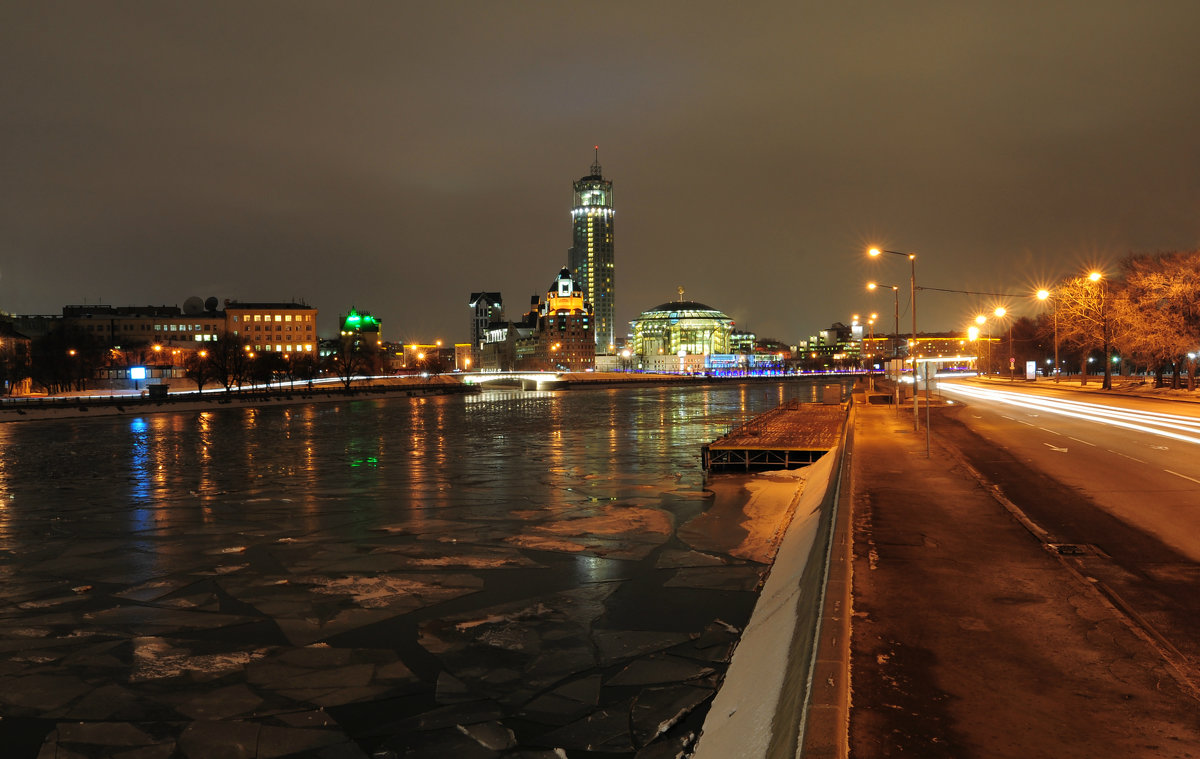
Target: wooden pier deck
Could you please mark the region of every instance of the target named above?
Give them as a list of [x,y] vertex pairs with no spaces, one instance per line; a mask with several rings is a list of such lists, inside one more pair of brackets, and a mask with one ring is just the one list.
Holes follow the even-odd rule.
[[760,471],[771,469],[795,469],[811,464],[837,445],[847,416],[847,404],[823,404],[790,402],[758,416],[701,448],[704,470],[711,473]]

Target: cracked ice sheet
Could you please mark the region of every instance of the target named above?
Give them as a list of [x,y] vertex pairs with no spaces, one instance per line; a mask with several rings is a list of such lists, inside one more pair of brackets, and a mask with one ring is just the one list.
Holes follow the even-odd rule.
[[674,525],[672,514],[660,509],[614,504],[584,508],[573,508],[562,514],[544,510],[514,512],[514,516],[532,522],[521,534],[508,537],[507,542],[527,548],[574,553],[588,551],[613,558],[642,559],[670,538]]
[[464,687],[455,692],[458,699],[473,693],[479,698],[495,698],[511,704],[522,703],[565,677],[594,668],[597,659],[588,633],[593,621],[605,612],[604,601],[616,588],[607,584],[552,594],[533,602],[525,601],[499,605],[424,623],[419,630],[419,643],[438,658]]
[[266,655],[267,650],[233,651],[214,654],[196,655],[189,649],[176,646],[164,639],[156,637],[136,637],[131,640],[133,657],[130,683],[174,678],[186,675],[195,680],[212,680],[244,669],[247,664]]
[[680,527],[677,537],[695,550],[710,553],[722,553],[764,564],[771,564],[792,516],[792,506],[803,488],[806,470],[767,472],[752,476],[715,476],[708,484],[714,495],[713,507]]
[[[293,579],[294,584],[309,585],[312,592],[326,595],[347,596],[362,608],[395,610],[399,607],[409,610],[452,599],[478,591],[483,587],[483,580],[473,575],[458,574],[441,577],[426,575],[396,575],[376,576],[355,575],[334,578],[322,577],[302,577]],[[410,605],[413,598],[417,601],[415,606]]]

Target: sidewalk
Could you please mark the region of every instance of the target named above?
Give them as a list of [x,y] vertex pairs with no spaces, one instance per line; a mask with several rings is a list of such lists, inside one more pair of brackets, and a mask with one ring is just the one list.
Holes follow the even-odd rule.
[[968,474],[939,440],[926,459],[924,433],[914,434],[911,417],[887,406],[858,405],[852,461],[854,531],[851,756],[866,759],[891,756],[948,757],[1088,757],[1200,757],[1200,704],[1179,688],[1153,650],[1126,628],[1091,587],[1046,549]]

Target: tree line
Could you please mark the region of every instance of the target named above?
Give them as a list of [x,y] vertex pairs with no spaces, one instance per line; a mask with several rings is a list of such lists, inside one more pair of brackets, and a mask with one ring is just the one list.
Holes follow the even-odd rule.
[[1003,363],[1010,355],[1020,367],[1028,360],[1048,361],[1058,351],[1059,367],[1077,366],[1085,384],[1090,373],[1099,377],[1105,390],[1111,388],[1114,367],[1120,373],[1153,375],[1156,385],[1195,390],[1196,359],[1200,354],[1200,251],[1179,252],[1133,253],[1119,262],[1117,275],[1110,277],[1097,273],[1064,278],[1047,289],[1047,308],[1035,318],[1021,317],[1011,322],[1012,353],[1004,351],[1010,337],[1006,334],[993,334],[992,349],[993,357],[984,361],[991,371],[1004,371]]
[[[183,374],[201,390],[207,387],[219,386],[230,392],[254,385],[273,384],[307,385],[319,376],[338,378],[347,391],[357,377],[379,374],[383,368],[383,354],[378,345],[348,336],[324,345],[323,356],[310,352],[255,351],[241,336],[225,334],[194,349],[171,348],[146,342],[122,347],[111,347],[102,338],[83,330],[65,327],[54,330],[29,342],[7,340],[0,354],[0,380],[10,390],[30,378],[34,386],[51,394],[95,389],[95,379],[107,369],[120,371],[124,377],[128,369],[137,366],[182,368]],[[429,356],[419,368],[431,374],[446,370],[438,358]]]

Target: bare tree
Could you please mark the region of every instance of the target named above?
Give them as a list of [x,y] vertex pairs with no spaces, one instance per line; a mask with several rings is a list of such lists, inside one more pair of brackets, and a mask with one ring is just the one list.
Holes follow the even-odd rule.
[[206,348],[189,353],[185,360],[185,373],[187,377],[196,383],[198,392],[202,391],[205,385],[216,378],[217,373],[214,368],[212,356]]
[[0,352],[0,380],[4,385],[5,393],[11,395],[15,389],[31,376],[30,356],[28,342],[24,341],[8,340],[4,342],[4,348]]
[[235,385],[239,390],[246,379],[250,355],[249,346],[241,336],[230,334],[222,334],[209,350],[209,365],[213,372],[212,378],[224,387],[229,394]]
[[350,390],[353,380],[358,376],[371,373],[376,370],[380,362],[378,351],[374,345],[358,339],[353,335],[344,335],[335,343],[333,352],[326,359],[328,369],[339,377],[346,391]]
[[1180,384],[1180,366],[1188,365],[1188,390],[1195,390],[1195,353],[1200,347],[1200,251],[1133,255],[1122,261],[1123,281],[1120,297],[1112,299],[1111,311],[1116,334],[1114,341],[1124,353],[1155,370],[1161,387],[1163,373],[1169,366],[1173,371],[1173,387],[1178,388]]
[[1082,382],[1087,383],[1087,354],[1093,350],[1102,349],[1104,368],[1103,389],[1111,389],[1111,365],[1108,357],[1111,337],[1111,328],[1109,310],[1112,300],[1109,284],[1101,278],[1077,277],[1062,281],[1056,289],[1059,335],[1059,342],[1080,349]]

